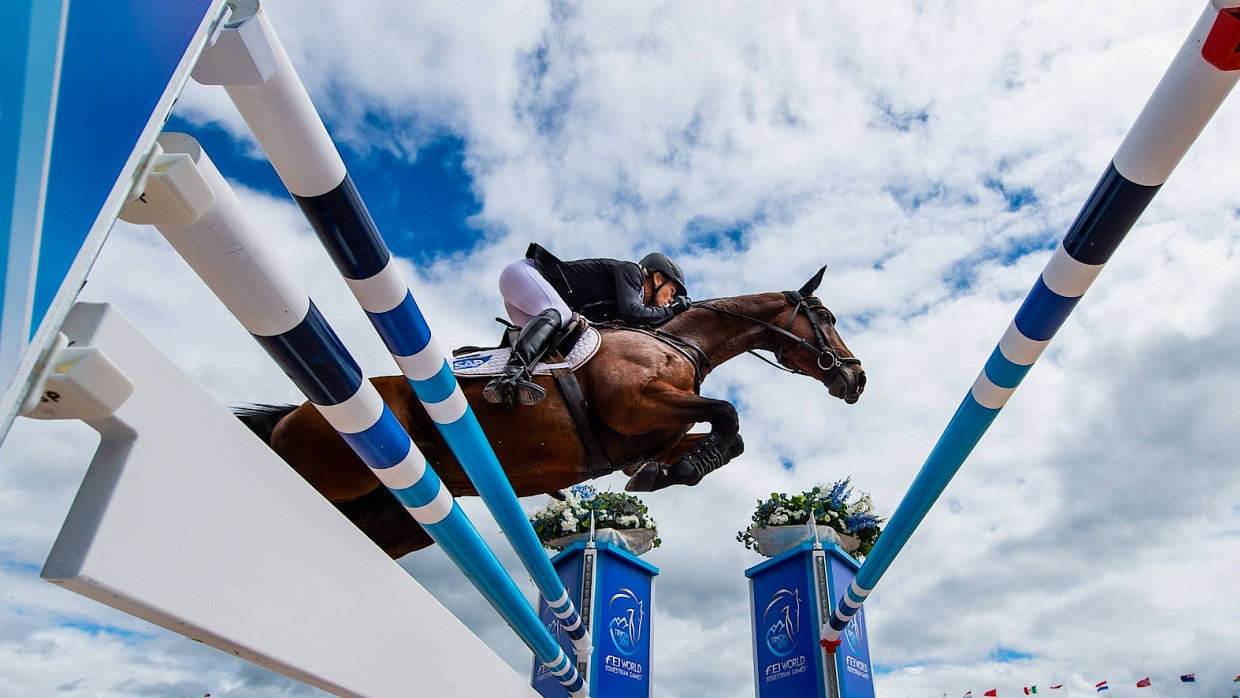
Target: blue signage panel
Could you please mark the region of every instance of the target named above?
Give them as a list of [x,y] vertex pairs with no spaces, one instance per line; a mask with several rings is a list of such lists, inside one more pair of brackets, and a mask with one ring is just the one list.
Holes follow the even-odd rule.
[[621,698],[647,698],[651,692],[651,624],[653,593],[653,577],[657,570],[634,557],[607,544],[599,544],[598,569],[592,632],[597,649],[591,669],[593,695]]
[[748,573],[751,579],[751,602],[753,614],[753,633],[757,694],[761,698],[804,698],[823,695],[818,660],[820,650],[815,596],[811,573],[811,557],[810,552],[796,549],[751,569]]
[[[842,641],[835,658],[842,698],[875,698],[865,620],[865,610],[863,606],[849,623],[841,637]],[[857,568],[856,563],[839,555],[828,555],[828,565],[832,603],[836,603],[854,578]]]
[[[27,163],[32,152],[39,155],[35,166],[18,170],[15,189],[21,192],[0,210],[10,216],[6,224],[3,334],[10,343],[0,347],[0,386],[6,386],[0,412],[1,437],[26,390],[36,358],[51,344],[127,194],[131,176],[157,136],[225,0],[121,0],[117,2],[66,2],[62,44],[57,46],[58,32],[30,32],[30,55],[41,59],[13,63],[25,67],[24,75],[4,71],[2,140],[9,141],[10,113],[44,119],[44,127],[22,131],[22,138],[41,138],[41,143],[23,143]],[[18,1],[17,15],[35,19],[62,3]],[[10,111],[11,82],[22,82],[25,105]],[[58,66],[59,83],[54,95],[50,90]],[[9,148],[2,148],[0,156],[7,157]]]
[[[584,556],[577,550],[569,549],[556,556],[552,561],[558,575],[576,606],[580,608]],[[534,658],[531,686],[545,698],[560,698],[568,696],[568,692],[539,660]],[[574,658],[572,643],[551,610],[546,600],[540,596],[538,609],[540,618],[550,632],[570,659]]]
[[67,6],[66,1],[34,0],[18,0],[7,6],[5,22],[0,23],[0,62],[5,68],[0,74],[0,246],[6,258],[0,266],[0,291],[4,295],[0,307],[0,384],[6,384],[15,371],[29,339],[30,313],[39,230],[41,226],[46,188],[48,157]]

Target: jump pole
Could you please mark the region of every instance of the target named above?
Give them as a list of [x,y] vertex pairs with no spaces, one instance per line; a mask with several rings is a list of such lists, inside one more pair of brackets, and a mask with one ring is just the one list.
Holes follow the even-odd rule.
[[570,639],[579,660],[589,655],[592,642],[567,591],[550,562],[444,356],[352,180],[334,144],[268,18],[256,0],[240,3],[215,44],[205,50],[192,76],[202,84],[222,84],[283,181],[303,211],[353,293],[521,560]]
[[1088,288],[1240,77],[1240,0],[1215,0],[1209,3],[1066,234],[933,449],[828,622],[821,627],[821,644],[828,653],[833,654],[847,625]]
[[249,225],[240,201],[195,140],[183,134],[165,133],[158,138],[159,149],[150,156],[152,173],[134,189],[144,194],[121,211],[129,222],[153,224],[329,422],[464,573],[574,698],[588,698],[589,690],[576,669],[434,471],[306,294],[285,268],[273,246]]

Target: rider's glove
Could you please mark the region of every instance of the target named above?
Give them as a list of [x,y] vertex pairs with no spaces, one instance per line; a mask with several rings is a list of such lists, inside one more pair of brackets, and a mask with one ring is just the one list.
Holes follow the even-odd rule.
[[686,310],[691,306],[691,302],[688,296],[682,295],[674,298],[672,302],[669,305],[672,311],[673,315],[677,315]]

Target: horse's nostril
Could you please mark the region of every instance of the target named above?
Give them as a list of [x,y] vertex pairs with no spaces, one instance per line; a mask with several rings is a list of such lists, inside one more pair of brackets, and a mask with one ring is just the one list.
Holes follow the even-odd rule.
[[864,371],[860,371],[856,379],[856,384],[858,388],[863,388],[866,384],[866,375]]

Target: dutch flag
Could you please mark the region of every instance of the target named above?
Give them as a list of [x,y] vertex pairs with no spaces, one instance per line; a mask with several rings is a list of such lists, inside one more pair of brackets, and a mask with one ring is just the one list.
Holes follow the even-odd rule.
[[1109,690],[1109,688],[1106,681],[1103,681],[1096,684],[1096,691],[1100,691]]

